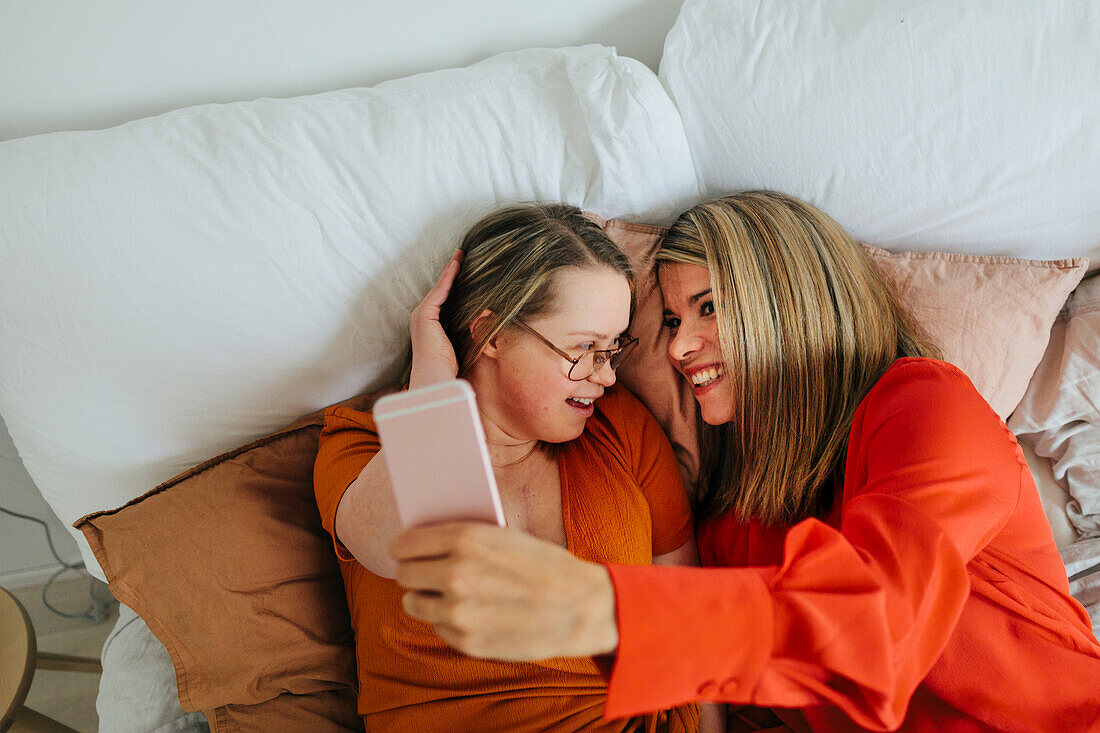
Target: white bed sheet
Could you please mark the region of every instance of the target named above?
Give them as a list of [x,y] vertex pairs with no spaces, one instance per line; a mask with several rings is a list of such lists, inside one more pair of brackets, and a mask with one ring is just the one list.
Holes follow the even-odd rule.
[[129,607],[119,604],[119,619],[105,642],[102,653],[103,668],[96,705],[99,721],[99,730],[105,733],[209,733],[209,727],[203,713],[186,713],[179,704],[175,673],[168,651],[150,631],[144,621]]

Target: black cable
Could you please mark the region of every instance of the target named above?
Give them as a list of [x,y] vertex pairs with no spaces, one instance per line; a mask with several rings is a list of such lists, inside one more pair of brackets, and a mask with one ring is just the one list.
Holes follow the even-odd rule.
[[96,597],[95,592],[96,582],[94,578],[90,579],[89,594],[93,602],[83,613],[66,613],[53,606],[47,599],[48,590],[55,580],[66,571],[82,569],[86,567],[84,562],[68,563],[61,558],[54,545],[47,523],[36,517],[19,513],[0,506],[0,512],[21,519],[40,524],[45,533],[51,553],[55,559],[62,567],[52,574],[42,589],[42,601],[46,608],[57,615],[66,618],[81,618],[95,622],[99,622],[105,619],[109,611],[111,602]]
[[1097,572],[1100,571],[1100,563],[1097,563],[1068,577],[1069,582],[1073,582],[1080,579]]

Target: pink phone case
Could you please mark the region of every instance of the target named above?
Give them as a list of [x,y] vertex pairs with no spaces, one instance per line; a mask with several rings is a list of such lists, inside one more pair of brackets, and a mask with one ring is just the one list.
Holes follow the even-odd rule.
[[455,380],[387,396],[378,400],[373,411],[402,524],[407,527],[456,520],[486,521],[504,527],[506,523],[473,391],[465,380]]

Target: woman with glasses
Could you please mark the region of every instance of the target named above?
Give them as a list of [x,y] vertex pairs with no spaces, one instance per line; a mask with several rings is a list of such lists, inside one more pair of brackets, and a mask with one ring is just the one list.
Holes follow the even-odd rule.
[[[757,190],[700,204],[678,217],[656,254],[671,364],[692,384],[702,422],[698,545],[704,568],[664,568],[579,561],[536,539],[495,527],[459,523],[407,530],[392,545],[409,614],[444,629],[456,648],[477,656],[527,659],[559,654],[613,654],[606,713],[612,718],[692,700],[730,703],[743,731],[784,724],[797,731],[1100,731],[1100,649],[1083,607],[1070,595],[1066,575],[1029,471],[1013,436],[960,370],[936,358],[936,349],[898,304],[860,247],[831,219],[810,205],[780,194]],[[534,620],[535,591],[546,586],[567,597],[588,599]],[[448,584],[455,578],[478,577],[477,587]],[[492,558],[509,557],[507,569]]]
[[[524,205],[500,210],[476,224],[409,322],[413,346],[407,385],[414,388],[462,376],[474,389],[509,529],[543,540],[566,558],[632,564],[698,564],[693,520],[672,449],[657,423],[631,394],[615,386],[615,370],[636,343],[626,332],[632,314],[633,276],[627,257],[575,207]],[[335,407],[327,413],[315,467],[315,492],[324,526],[334,536],[355,632],[360,687],[359,710],[369,731],[634,731],[653,729],[659,718],[662,730],[695,731],[699,725],[696,705],[614,721],[602,720],[608,683],[596,659],[582,655],[523,662],[478,659],[453,651],[446,627],[433,628],[406,615],[389,546],[400,529],[385,464],[371,415]],[[549,586],[538,590],[536,616],[555,617],[559,606],[586,602]],[[481,578],[453,578],[456,584],[478,586]],[[505,554],[495,559],[505,565],[518,559]]]

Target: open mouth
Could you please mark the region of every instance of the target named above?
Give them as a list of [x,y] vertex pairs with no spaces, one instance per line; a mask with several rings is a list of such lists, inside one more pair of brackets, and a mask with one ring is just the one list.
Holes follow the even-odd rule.
[[701,394],[706,391],[723,377],[725,373],[725,369],[723,365],[717,365],[711,367],[702,369],[690,375],[690,379],[693,385],[693,389],[696,395]]
[[572,397],[566,399],[567,404],[581,412],[589,414],[594,410],[593,405],[595,400],[591,398],[576,398]]

